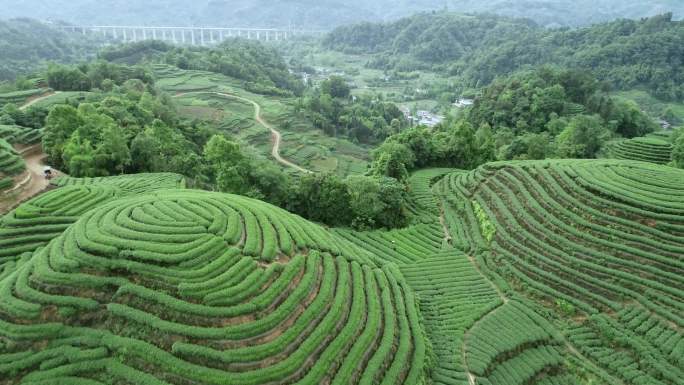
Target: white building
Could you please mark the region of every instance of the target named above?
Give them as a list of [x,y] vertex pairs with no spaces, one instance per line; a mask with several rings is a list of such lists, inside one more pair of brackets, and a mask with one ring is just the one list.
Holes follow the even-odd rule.
[[472,99],[466,99],[460,98],[462,99],[458,99],[453,105],[458,108],[462,108],[471,106],[474,104],[474,100]]
[[434,114],[428,111],[421,110],[417,112],[417,121],[419,125],[424,125],[428,127],[433,127],[439,124],[444,120],[444,116]]
[[671,129],[672,125],[667,121],[663,119],[660,119],[658,122],[661,127],[663,130],[667,130]]

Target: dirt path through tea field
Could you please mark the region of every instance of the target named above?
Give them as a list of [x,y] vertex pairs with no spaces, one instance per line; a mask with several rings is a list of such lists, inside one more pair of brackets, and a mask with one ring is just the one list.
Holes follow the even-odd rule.
[[282,141],[282,134],[269,123],[262,118],[261,113],[261,105],[256,102],[256,101],[235,95],[221,92],[211,91],[193,91],[191,92],[185,92],[174,95],[174,97],[179,97],[190,94],[211,94],[241,100],[251,104],[254,106],[254,119],[261,125],[270,130],[273,145],[272,146],[271,154],[276,160],[278,162],[285,166],[293,168],[304,173],[311,173],[313,172],[300,166],[284,158],[280,155],[280,148]]

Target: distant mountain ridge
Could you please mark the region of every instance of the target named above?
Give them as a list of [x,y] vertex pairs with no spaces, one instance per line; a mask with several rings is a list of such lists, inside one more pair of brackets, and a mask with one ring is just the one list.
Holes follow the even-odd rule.
[[249,27],[287,27],[292,25],[310,28],[325,29],[360,21],[384,21],[393,20],[416,12],[445,9],[461,12],[482,12],[517,17],[527,17],[544,26],[571,26],[586,25],[621,18],[639,18],[672,11],[676,18],[684,17],[684,2],[677,0],[443,0],[375,0],[371,1],[355,0],[283,0],[279,1],[257,0],[203,0],[195,2],[184,0],[150,0],[143,2],[131,0],[48,0],[0,0],[0,6],[3,10],[1,18],[26,17],[61,20],[78,24],[89,24],[198,25]]
[[429,70],[457,76],[469,87],[477,88],[490,84],[497,76],[506,76],[517,71],[545,65],[553,65],[593,72],[597,78],[610,84],[616,89],[631,89],[645,86],[653,95],[665,100],[684,100],[684,79],[681,69],[684,63],[684,21],[677,21],[668,13],[638,20],[623,19],[582,28],[547,29],[536,25],[528,20],[481,14],[472,15],[449,12],[421,13],[389,23],[362,23],[339,27],[325,36],[322,43],[325,48],[353,54],[371,54],[367,66],[388,71],[410,72],[416,70]]

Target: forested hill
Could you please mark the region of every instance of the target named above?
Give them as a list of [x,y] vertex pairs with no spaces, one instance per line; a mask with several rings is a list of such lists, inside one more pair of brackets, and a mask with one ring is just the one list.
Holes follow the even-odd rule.
[[491,13],[515,17],[529,17],[542,25],[579,26],[622,18],[635,18],[673,11],[678,18],[684,16],[684,3],[679,0],[372,0],[285,0],[281,1],[263,0],[203,0],[192,2],[185,0],[68,0],[0,0],[1,17],[29,17],[43,19],[48,18],[75,23],[103,23],[109,25],[132,24],[153,25],[206,25],[229,26],[284,27],[295,25],[310,28],[326,29],[360,21],[371,21],[375,22],[392,20],[419,12],[446,8],[463,12]]
[[440,13],[422,13],[390,23],[362,23],[340,27],[325,36],[324,43],[325,47],[352,53],[376,53],[397,56],[393,63],[387,63],[407,66],[431,63],[438,65],[461,58],[482,47],[489,47],[540,31],[539,27],[530,20],[509,18],[491,15],[471,15],[442,12]]
[[244,81],[244,87],[250,91],[262,94],[281,95],[300,92],[303,87],[301,80],[290,73],[286,63],[275,49],[260,42],[238,38],[232,38],[212,47],[178,47],[159,41],[145,41],[112,46],[101,51],[99,55],[101,59],[112,62],[130,64],[139,64],[143,62],[152,62],[169,64],[184,70],[199,70],[219,73],[240,80]]
[[527,20],[487,15],[466,15],[443,12],[439,13],[423,13],[391,23],[379,24],[364,23],[339,28],[328,34],[323,43],[326,48],[355,53],[371,53],[375,55],[368,65],[381,69],[403,71],[429,69],[460,76],[469,86],[478,87],[489,84],[495,77],[510,74],[526,67],[550,64],[593,71],[599,79],[611,83],[615,88],[626,89],[646,86],[655,96],[671,100],[684,98],[684,72],[684,22],[674,20],[670,13],[639,20],[623,19],[590,27],[574,29],[547,29]]
[[35,20],[22,18],[10,20],[0,20],[0,80],[13,79],[18,74],[25,75],[36,69],[38,64],[47,60],[63,62],[70,62],[84,59],[88,56],[92,56],[96,51],[96,44],[87,38],[76,38]]

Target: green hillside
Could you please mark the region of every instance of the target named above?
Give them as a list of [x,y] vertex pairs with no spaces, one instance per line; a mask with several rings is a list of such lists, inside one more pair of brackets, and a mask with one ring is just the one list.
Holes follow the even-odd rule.
[[342,177],[363,173],[366,169],[369,150],[367,146],[363,146],[340,137],[331,137],[314,127],[310,121],[292,112],[297,101],[295,98],[269,95],[261,95],[246,89],[243,81],[220,74],[196,70],[183,70],[164,64],[153,65],[157,86],[166,92],[173,95],[179,115],[184,118],[202,121],[216,126],[219,131],[229,134],[254,148],[261,156],[270,155],[272,145],[269,131],[254,119],[254,107],[250,100],[259,104],[264,118],[281,131],[283,143],[281,150],[283,156],[299,165],[320,173],[334,173]]
[[[136,175],[93,179],[60,179],[55,183],[65,186],[27,202],[3,218],[0,232],[4,255],[0,261],[2,300],[0,304],[0,372],[6,378],[27,383],[95,383],[126,382],[158,384],[183,382],[260,384],[275,381],[317,384],[327,380],[337,383],[422,383],[427,350],[413,295],[398,269],[314,224],[267,204],[240,196],[181,189],[163,190],[180,182],[174,175]],[[4,252],[11,245],[14,253]]]
[[428,169],[411,175],[411,210],[420,223],[390,231],[330,230],[260,201],[235,195],[183,189],[183,179],[171,173],[95,178],[61,178],[54,182],[58,188],[26,202],[0,220],[0,292],[0,372],[9,384],[116,383],[183,384],[349,383],[362,384],[576,384],[581,383],[680,384],[684,341],[681,331],[684,214],[681,170],[642,162],[611,160],[493,162],[470,172],[450,169]]

